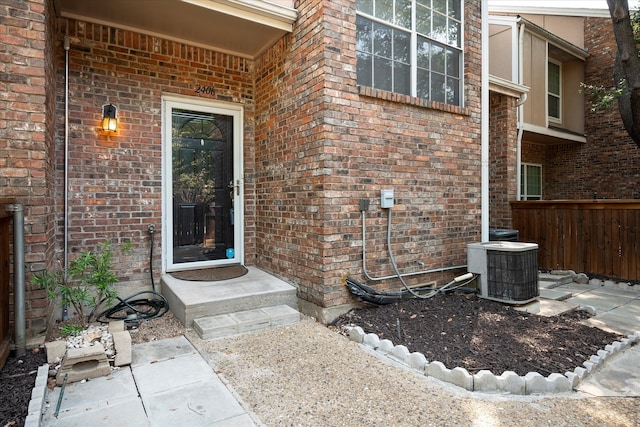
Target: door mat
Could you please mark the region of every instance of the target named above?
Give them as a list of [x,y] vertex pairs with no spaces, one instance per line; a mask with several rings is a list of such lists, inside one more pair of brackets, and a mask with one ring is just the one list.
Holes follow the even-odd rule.
[[188,270],[176,272],[169,272],[170,275],[177,279],[191,281],[218,281],[231,279],[243,276],[248,272],[248,269],[242,265],[232,265],[232,266],[209,268],[204,269]]

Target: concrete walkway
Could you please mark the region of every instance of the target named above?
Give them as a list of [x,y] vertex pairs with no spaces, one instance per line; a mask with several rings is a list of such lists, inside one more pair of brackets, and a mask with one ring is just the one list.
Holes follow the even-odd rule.
[[[61,387],[57,387],[44,398],[46,409],[42,417],[29,416],[26,426],[76,426],[99,425],[174,426],[244,426],[261,425],[261,421],[247,410],[233,390],[218,375],[185,337],[133,345],[131,366],[114,371],[109,376],[67,385],[60,400]],[[592,307],[597,315],[588,321],[596,325],[627,334],[640,330],[640,291],[570,283],[553,287],[554,292],[565,293],[560,299],[566,304]],[[612,356],[594,373],[579,384],[577,396],[640,396],[640,349],[635,346]],[[341,365],[340,354],[335,354],[329,364]],[[299,343],[274,343],[274,347],[280,345],[291,346]],[[300,341],[308,341],[304,335],[300,335]],[[312,344],[300,342],[300,346]],[[55,417],[58,401],[60,406]]]
[[184,336],[132,346],[132,366],[113,371],[111,375],[84,382],[71,383],[66,385],[56,418],[56,411],[62,387],[55,387],[46,400],[48,404],[40,425],[45,426],[100,426],[251,426],[256,424],[251,416],[244,410],[231,390],[226,386]]
[[[565,292],[569,297],[563,302],[581,307],[588,307],[596,315],[583,322],[589,325],[626,335],[640,332],[640,286],[629,287],[625,288],[620,284],[605,285],[568,283],[552,289],[557,292]],[[640,346],[636,345],[620,354],[616,354],[601,367],[596,373],[580,383],[576,390],[596,396],[640,396]]]

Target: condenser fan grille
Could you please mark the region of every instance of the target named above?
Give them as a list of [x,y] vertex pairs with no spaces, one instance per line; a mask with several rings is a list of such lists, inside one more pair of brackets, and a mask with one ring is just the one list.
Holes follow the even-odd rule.
[[538,244],[530,243],[503,241],[488,241],[490,242],[473,243],[468,245],[468,271],[479,275],[480,295],[481,297],[511,304],[525,304],[534,300],[539,296],[538,277]]
[[521,252],[511,252],[488,250],[487,253],[487,294],[488,298],[511,301],[525,301],[539,296],[538,279],[538,253],[537,249]]

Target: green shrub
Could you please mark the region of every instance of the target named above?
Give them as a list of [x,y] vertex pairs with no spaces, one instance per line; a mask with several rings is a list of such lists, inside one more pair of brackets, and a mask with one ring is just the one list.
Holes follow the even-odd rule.
[[[34,275],[31,283],[47,291],[48,297],[51,301],[60,300],[63,305],[71,307],[83,324],[87,323],[84,313],[86,309],[95,310],[99,305],[111,306],[117,297],[115,286],[118,282],[118,278],[113,271],[111,243],[107,241],[101,244],[96,252],[87,251],[82,253],[79,257],[71,261],[66,274],[63,270],[47,271]],[[128,242],[120,249],[123,253],[131,249],[132,243]]]

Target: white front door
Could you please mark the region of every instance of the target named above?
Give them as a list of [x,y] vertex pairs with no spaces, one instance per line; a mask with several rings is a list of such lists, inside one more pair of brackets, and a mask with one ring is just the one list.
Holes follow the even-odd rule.
[[243,111],[241,106],[198,99],[166,96],[163,100],[163,265],[166,271],[172,271],[243,263],[243,228],[242,127]]

